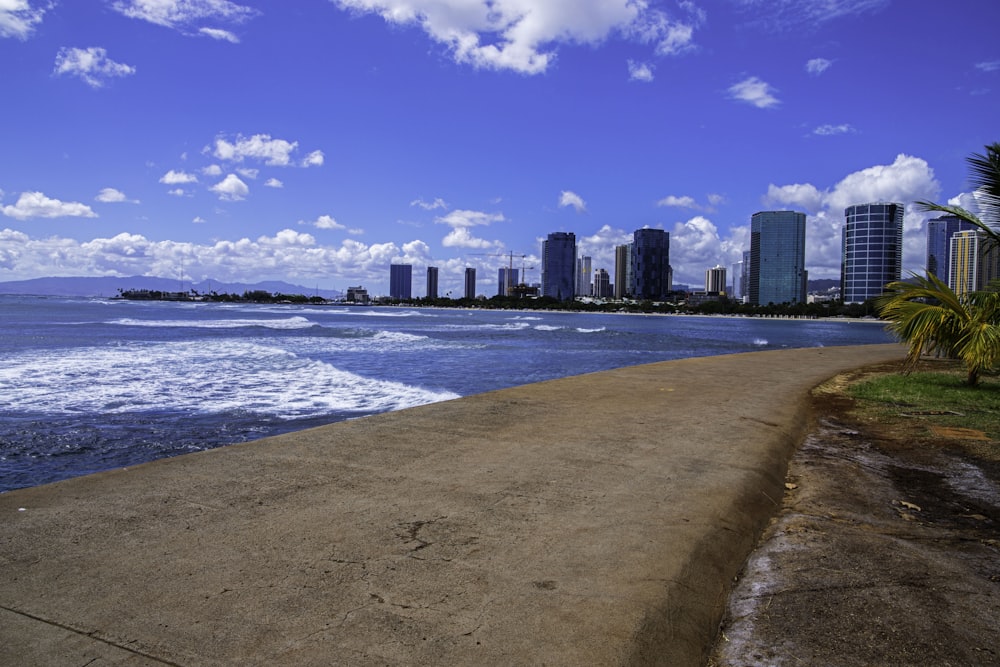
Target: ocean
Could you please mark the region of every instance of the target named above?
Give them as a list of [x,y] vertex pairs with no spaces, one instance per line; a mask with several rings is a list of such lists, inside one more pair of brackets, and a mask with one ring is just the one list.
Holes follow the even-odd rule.
[[381,307],[224,304],[0,295],[0,492],[359,417],[549,379],[671,359],[773,349],[891,342],[891,338],[878,323],[839,321]]

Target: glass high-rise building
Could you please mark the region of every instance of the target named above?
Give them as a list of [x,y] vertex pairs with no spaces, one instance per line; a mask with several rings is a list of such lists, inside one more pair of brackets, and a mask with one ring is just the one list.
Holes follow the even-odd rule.
[[390,298],[401,300],[408,300],[412,298],[412,265],[406,264],[392,264],[390,267]]
[[508,267],[500,267],[498,271],[498,296],[508,296],[514,294],[514,289],[519,283],[519,269]]
[[750,304],[759,305],[790,303],[805,303],[807,276],[804,264],[806,217],[804,213],[792,211],[765,211],[753,214],[751,218],[751,240],[748,294]]
[[844,303],[861,303],[884,294],[887,283],[901,280],[904,206],[897,203],[868,203],[846,207],[845,212],[845,224],[842,231],[841,297]]
[[466,299],[473,300],[476,296],[476,269],[472,267],[466,267],[464,279],[464,296]]
[[588,256],[584,256],[577,260],[576,293],[577,296],[590,296],[592,291],[591,286],[592,258]]
[[946,215],[927,221],[927,247],[926,270],[948,284],[950,277],[950,242],[953,235],[959,232],[972,231],[978,229],[974,224],[956,216]]
[[634,231],[631,254],[632,274],[631,294],[634,298],[646,300],[662,300],[666,298],[672,286],[672,272],[669,260],[669,234],[661,229],[644,228]]
[[612,291],[612,286],[610,280],[610,274],[604,268],[599,268],[594,271],[593,288],[593,296],[597,298],[609,298],[613,296]]
[[426,276],[426,295],[428,299],[438,299],[438,267],[428,266]]
[[631,244],[616,245],[615,254],[614,299],[624,299],[629,293],[630,280],[631,272],[630,268],[631,262]]
[[542,247],[542,296],[551,297],[561,301],[568,301],[573,299],[575,294],[576,260],[576,246],[574,233],[557,232],[549,234]]

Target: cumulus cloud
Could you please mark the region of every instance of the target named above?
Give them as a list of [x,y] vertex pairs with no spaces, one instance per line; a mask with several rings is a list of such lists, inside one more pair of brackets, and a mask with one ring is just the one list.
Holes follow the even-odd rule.
[[201,170],[203,174],[214,177],[222,175],[223,171],[219,165],[213,164],[205,167]]
[[263,184],[267,187],[279,189],[284,187],[284,183],[276,178],[270,178]]
[[433,39],[450,50],[455,61],[481,68],[515,71],[526,74],[537,74],[545,71],[555,60],[557,47],[562,44],[597,44],[617,34],[641,43],[654,44],[657,54],[670,55],[684,52],[691,47],[694,29],[704,20],[704,14],[691,2],[680,2],[680,16],[671,16],[661,9],[650,7],[648,3],[631,0],[578,0],[572,3],[541,3],[530,0],[507,0],[500,2],[489,0],[332,0],[342,9],[359,13],[377,14],[387,22],[398,25],[418,25]]
[[240,175],[252,180],[257,178],[259,174],[260,170],[252,168],[239,168],[235,170]]
[[34,31],[36,27],[42,20],[46,11],[52,6],[47,3],[32,3],[27,0],[1,0],[0,5],[0,37],[11,37],[23,40],[28,38]]
[[816,127],[813,131],[813,134],[821,136],[830,136],[844,134],[852,134],[856,132],[855,128],[849,124],[845,124],[833,125],[827,124]]
[[[234,141],[230,141],[223,137],[216,137],[213,147],[206,147],[205,152],[210,152],[215,157],[222,160],[239,163],[247,159],[259,161],[268,166],[288,166],[294,164],[292,156],[298,149],[298,142],[292,142],[281,139],[275,139],[267,134],[257,134],[248,138],[238,134]],[[323,165],[324,157],[322,151],[312,151],[301,163],[303,167]]]
[[102,88],[109,79],[132,75],[136,71],[134,67],[113,61],[107,57],[106,49],[99,47],[92,47],[85,49],[63,47],[57,54],[54,71],[55,75],[68,75],[77,76],[93,88]]
[[261,13],[255,9],[226,0],[117,0],[111,3],[111,8],[127,17],[148,22],[176,30],[187,35],[202,35],[234,42],[238,41],[232,33],[216,26],[220,25],[240,25]]
[[664,207],[698,208],[698,205],[695,199],[689,196],[678,196],[670,195],[657,202],[657,206]]
[[814,58],[807,61],[805,68],[808,73],[812,75],[819,75],[826,71],[832,64],[832,61],[824,58]]
[[425,210],[445,209],[449,208],[447,204],[442,198],[435,198],[431,203],[418,198],[410,203],[410,206],[417,206]]
[[310,222],[300,221],[300,224],[307,224],[315,227],[319,229],[326,229],[341,230],[346,229],[346,226],[336,221],[332,216],[326,215],[321,215],[314,221]]
[[442,246],[447,247],[459,247],[484,249],[502,247],[502,243],[496,240],[490,241],[473,236],[469,229],[478,226],[487,226],[495,222],[503,222],[505,219],[502,213],[489,213],[478,211],[458,209],[436,218],[435,223],[445,224],[453,228],[442,240]]
[[98,215],[87,205],[76,202],[65,202],[48,197],[41,192],[22,192],[15,204],[3,206],[0,210],[5,215],[20,220],[39,218],[81,217],[94,218]]
[[218,195],[220,200],[229,201],[239,201],[245,199],[249,193],[249,188],[239,177],[234,174],[228,174],[223,180],[210,187],[210,190]]
[[629,81],[635,81],[650,82],[654,80],[653,69],[653,65],[643,62],[637,62],[630,59],[627,63],[629,74]]
[[206,223],[206,220],[200,216],[195,216],[195,218],[193,218],[192,222],[198,224]]
[[941,188],[926,160],[900,153],[891,164],[873,166],[851,173],[830,188],[821,189],[811,184],[800,184],[781,186],[770,185],[763,203],[767,207],[786,206],[807,212],[806,264],[812,278],[834,278],[839,276],[841,248],[841,230],[844,220],[844,211],[848,206],[872,202],[896,202],[905,205],[904,230],[904,270],[922,270],[925,260],[925,223],[929,215],[917,210],[912,203],[918,200],[937,200]]
[[579,195],[571,191],[561,191],[559,202],[559,207],[572,207],[579,213],[586,212],[586,203]]
[[767,83],[757,77],[750,77],[733,85],[728,89],[729,95],[734,99],[748,103],[759,108],[770,108],[781,103],[775,96],[776,90]]
[[[129,201],[125,194],[118,190],[117,189],[108,187],[109,188],[103,188],[98,194],[95,199],[100,202],[107,203],[116,203]],[[136,199],[130,203],[139,203]]]
[[[198,179],[195,175],[180,171],[170,170],[160,178],[158,182],[169,185],[179,185],[192,183],[196,183]],[[221,169],[218,173],[221,174]]]

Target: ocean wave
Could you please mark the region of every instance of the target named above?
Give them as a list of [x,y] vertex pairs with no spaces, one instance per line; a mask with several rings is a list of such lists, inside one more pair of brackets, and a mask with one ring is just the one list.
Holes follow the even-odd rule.
[[605,331],[607,328],[602,326],[597,328],[576,328],[576,331],[580,333],[596,333]]
[[172,411],[211,414],[236,410],[284,419],[311,417],[334,413],[372,413],[409,407],[458,397],[452,392],[430,390],[398,382],[371,379],[279,348],[252,342],[228,340],[224,341],[192,341],[157,344],[136,344],[103,348],[82,348],[54,353],[8,358],[0,373],[0,409],[7,412],[66,414],[83,413],[87,414]]
[[302,316],[295,316],[279,319],[227,319],[205,320],[145,320],[130,318],[122,318],[109,323],[125,326],[147,327],[225,329],[251,327],[261,327],[273,329],[303,329],[320,325]]
[[533,329],[540,331],[557,331],[563,329],[564,327],[557,326],[551,325],[536,325]]
[[753,346],[767,346],[769,343],[767,339],[761,338],[754,338],[752,342]]

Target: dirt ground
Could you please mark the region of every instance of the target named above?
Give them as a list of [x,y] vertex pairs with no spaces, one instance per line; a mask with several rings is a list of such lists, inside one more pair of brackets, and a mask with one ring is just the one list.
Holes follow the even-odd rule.
[[932,429],[916,418],[881,425],[852,413],[853,401],[840,392],[845,383],[863,372],[885,372],[883,367],[838,377],[813,392],[818,425],[791,462],[782,506],[736,584],[709,665],[713,667],[755,665],[1000,665],[1000,442],[986,440],[981,431]]

